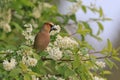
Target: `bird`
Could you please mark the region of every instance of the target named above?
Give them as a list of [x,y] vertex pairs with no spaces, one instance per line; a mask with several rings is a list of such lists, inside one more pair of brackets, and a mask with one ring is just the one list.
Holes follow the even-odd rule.
[[53,30],[58,30],[54,27],[56,26],[51,22],[48,22],[44,23],[41,29],[37,34],[35,37],[34,42],[33,48],[38,52],[40,52],[44,51],[47,47],[50,41],[50,32]]

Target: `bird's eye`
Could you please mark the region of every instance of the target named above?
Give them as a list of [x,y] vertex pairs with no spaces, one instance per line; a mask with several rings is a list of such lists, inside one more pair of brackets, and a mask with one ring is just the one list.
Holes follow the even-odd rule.
[[50,24],[51,29],[53,27],[55,26]]

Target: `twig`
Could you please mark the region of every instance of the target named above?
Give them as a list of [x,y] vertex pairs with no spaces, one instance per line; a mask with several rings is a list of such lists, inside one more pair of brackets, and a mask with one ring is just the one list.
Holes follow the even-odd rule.
[[73,35],[77,34],[77,32],[75,32],[69,35],[67,36],[69,37]]
[[[114,56],[118,56],[116,55],[108,55],[110,56],[105,56],[94,58],[97,59],[101,59],[110,58]],[[66,61],[64,62],[71,61],[75,61],[72,59],[61,59],[56,61]],[[40,59],[44,61],[50,60],[54,60],[50,58],[44,58],[46,57]],[[87,61],[92,60],[90,58],[88,59],[84,59],[81,61]]]
[[101,53],[101,51],[95,51],[93,52],[89,52],[89,54]]
[[[111,55],[109,56],[105,56],[94,58],[96,59],[100,59],[111,58],[113,56]],[[81,60],[84,61],[88,61],[92,59],[84,59],[86,60]]]

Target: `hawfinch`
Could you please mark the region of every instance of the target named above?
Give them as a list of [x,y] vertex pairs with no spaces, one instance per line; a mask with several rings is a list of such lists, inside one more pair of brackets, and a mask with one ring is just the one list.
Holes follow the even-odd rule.
[[57,30],[54,26],[54,24],[50,22],[46,22],[48,23],[44,23],[43,27],[41,29],[37,34],[35,37],[34,43],[33,47],[35,47],[33,48],[37,50],[37,52],[40,52],[46,49],[50,41],[50,32],[53,30]]

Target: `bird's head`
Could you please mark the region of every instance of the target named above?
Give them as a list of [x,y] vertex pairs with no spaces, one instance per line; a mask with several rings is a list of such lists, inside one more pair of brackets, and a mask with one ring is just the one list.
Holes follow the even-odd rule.
[[51,22],[47,22],[45,23],[44,24],[44,25],[42,29],[48,32],[51,32],[53,30],[58,30],[54,27],[56,26]]

